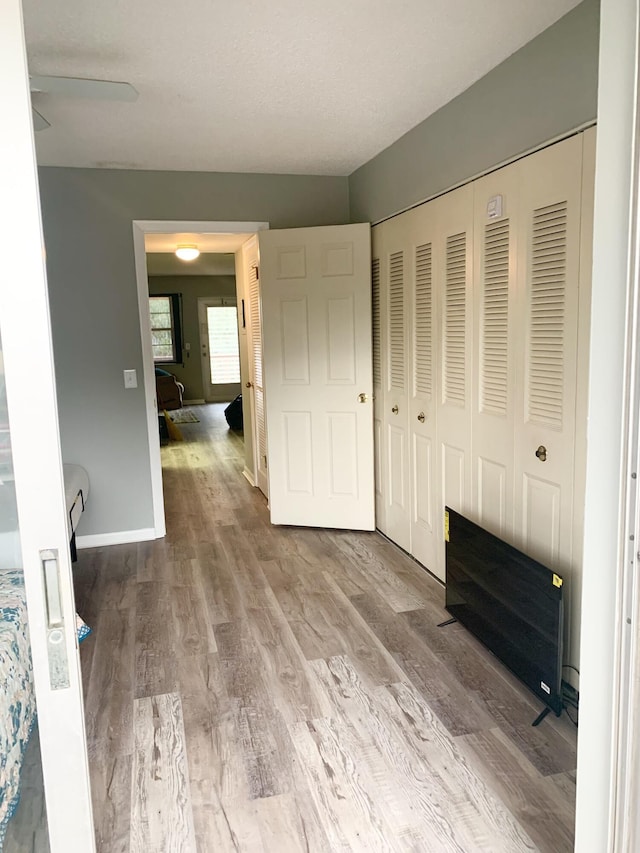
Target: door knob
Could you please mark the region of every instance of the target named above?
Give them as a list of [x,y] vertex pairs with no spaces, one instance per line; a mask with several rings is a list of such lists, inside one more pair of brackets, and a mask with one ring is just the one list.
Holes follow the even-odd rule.
[[371,397],[365,393],[360,393],[358,396],[358,402],[360,403],[364,403],[368,402],[369,399],[374,400],[375,400],[375,396],[371,396]]
[[399,411],[399,408],[397,404],[393,406],[391,410],[393,414],[397,415]]
[[535,452],[535,456],[542,462],[545,462],[547,459],[547,448],[541,444]]
[[249,388],[253,387],[253,383],[249,381],[248,380],[245,384],[246,389],[247,388]]
[[417,416],[417,418],[420,423],[424,423],[425,421],[425,416],[424,412],[420,412]]

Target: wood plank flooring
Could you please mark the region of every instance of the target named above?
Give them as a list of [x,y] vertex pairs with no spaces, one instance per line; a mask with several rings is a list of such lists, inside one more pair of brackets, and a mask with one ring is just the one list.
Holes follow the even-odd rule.
[[241,477],[243,448],[240,439],[228,431],[219,405],[195,408],[201,423],[179,425],[185,440],[162,448],[168,533],[162,541],[81,552],[75,571],[77,608],[94,630],[81,649],[96,828],[99,853],[147,853],[397,851],[474,853],[478,851],[572,851],[575,791],[575,730],[567,719],[548,718],[538,729],[530,726],[541,707],[531,695],[459,625],[436,628],[445,617],[443,588],[413,561],[377,534],[271,527],[264,498]]

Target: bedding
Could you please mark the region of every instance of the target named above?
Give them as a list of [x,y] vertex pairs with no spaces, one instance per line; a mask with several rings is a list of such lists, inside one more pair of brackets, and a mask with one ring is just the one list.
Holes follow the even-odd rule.
[[0,850],[2,849],[7,823],[18,805],[20,786],[20,771],[24,754],[35,720],[36,712],[23,577],[22,569],[1,569],[0,574]]

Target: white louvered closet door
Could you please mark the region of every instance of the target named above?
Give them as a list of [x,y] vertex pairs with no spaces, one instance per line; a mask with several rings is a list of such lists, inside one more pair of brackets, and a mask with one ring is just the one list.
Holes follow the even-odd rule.
[[[440,376],[437,424],[440,490],[440,530],[445,504],[467,516],[471,507],[472,316],[473,206],[473,185],[467,185],[438,199],[434,205],[434,214],[438,223],[438,237],[434,259],[436,271],[436,291],[439,297],[439,360]],[[432,570],[440,577],[444,577],[444,541],[442,533],[438,538],[437,564]]]
[[374,417],[374,463],[376,527],[386,533],[385,487],[385,449],[383,419],[384,400],[383,395],[383,333],[386,316],[384,309],[385,294],[383,293],[382,282],[383,233],[380,228],[372,228],[372,369],[374,401],[373,405]]
[[437,329],[435,306],[435,288],[434,247],[437,241],[436,221],[434,205],[423,205],[407,214],[406,226],[410,239],[411,286],[409,292],[409,351],[408,355],[410,474],[411,554],[435,574],[439,574],[438,556],[439,542],[442,537],[441,512],[439,508],[437,433],[437,371],[436,367]]
[[516,536],[522,549],[546,565],[561,572],[569,572],[572,559],[572,511],[574,471],[580,241],[582,138],[581,134],[521,161],[521,213],[518,240],[518,272],[523,362],[518,366],[519,421],[516,425]]
[[405,550],[410,550],[410,473],[408,423],[408,396],[407,279],[411,273],[410,244],[404,222],[406,216],[401,216],[385,224],[384,251],[382,259],[385,303],[385,352],[383,408],[382,421],[384,433],[386,495],[385,506],[385,533]]
[[251,390],[253,405],[255,432],[256,454],[255,466],[256,476],[256,484],[267,498],[268,496],[267,446],[263,376],[263,354],[258,245],[256,240],[255,254],[248,259],[249,269],[249,318],[250,374],[252,386]]
[[499,170],[474,183],[474,262],[475,278],[474,301],[474,370],[472,448],[473,460],[472,472],[473,518],[481,526],[507,541],[513,541],[514,513],[514,425],[515,421],[516,349],[522,342],[523,336],[516,312],[516,242],[519,207],[520,162]]

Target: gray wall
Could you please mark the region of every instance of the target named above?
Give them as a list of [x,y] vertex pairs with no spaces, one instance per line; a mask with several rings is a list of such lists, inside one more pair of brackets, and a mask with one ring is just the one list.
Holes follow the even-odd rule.
[[[40,187],[46,248],[63,458],[84,465],[91,479],[91,494],[86,512],[77,532],[81,535],[124,531],[153,527],[151,488],[132,231],[133,219],[268,221],[274,227],[348,223],[348,187],[346,178],[43,168],[40,172]],[[122,369],[137,368],[139,388],[124,390]]]
[[[159,366],[171,373],[185,386],[184,398],[188,400],[201,399],[205,398],[202,376],[202,360],[200,354],[200,334],[198,312],[198,299],[203,297],[236,296],[235,276],[149,276],[149,294],[182,293],[182,316],[183,344],[189,342],[191,346],[190,354],[183,350],[182,357],[184,362],[177,364],[163,364]],[[241,392],[239,386],[234,396]]]
[[596,118],[599,20],[599,0],[585,1],[457,97],[352,174],[349,179],[351,220],[376,222],[418,203],[549,140]]

